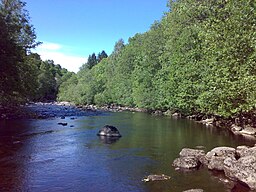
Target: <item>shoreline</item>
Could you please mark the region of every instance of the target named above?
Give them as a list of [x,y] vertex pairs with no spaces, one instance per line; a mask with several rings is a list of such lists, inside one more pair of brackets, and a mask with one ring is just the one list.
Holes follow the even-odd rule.
[[121,112],[125,111],[136,112],[142,112],[150,114],[156,116],[165,116],[175,118],[182,118],[192,120],[199,123],[203,124],[207,126],[210,126],[218,128],[226,129],[230,131],[234,134],[237,135],[241,135],[256,140],[256,115],[247,113],[248,114],[242,114],[239,116],[231,118],[225,118],[215,115],[198,114],[190,115],[184,115],[180,113],[174,112],[170,110],[165,111],[157,110],[151,110],[143,109],[139,108],[125,107],[114,105],[97,106],[95,105],[80,105],[75,107],[86,109],[89,110],[95,110],[115,112]]
[[[99,106],[93,105],[76,105],[71,102],[55,102],[34,102],[28,103],[24,105],[18,106],[6,107],[0,106],[0,120],[9,119],[42,119],[58,117],[64,116],[68,114],[70,116],[73,112],[75,116],[77,112],[79,116],[83,115],[87,115],[87,113],[96,113],[101,111],[118,112],[128,111],[131,112],[141,112],[150,114],[156,116],[165,116],[175,118],[186,118],[205,125],[229,130],[236,135],[241,135],[256,140],[256,114],[245,113],[235,117],[231,118],[224,118],[219,116],[200,114],[196,114],[188,116],[169,110],[164,111],[162,110],[151,110],[143,109],[136,107],[127,107],[115,105],[114,104],[110,105]],[[33,106],[44,106],[45,108],[53,106],[58,106],[61,108],[56,111],[53,109],[47,113],[47,109],[43,110],[38,110],[33,108]],[[70,113],[65,113],[69,110],[73,111]]]

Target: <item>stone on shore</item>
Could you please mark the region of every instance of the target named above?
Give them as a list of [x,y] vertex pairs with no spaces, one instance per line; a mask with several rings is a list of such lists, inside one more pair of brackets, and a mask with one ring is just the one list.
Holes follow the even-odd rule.
[[238,134],[246,136],[248,135],[249,136],[256,136],[256,128],[252,127],[248,125],[244,126],[245,127],[238,126],[234,124],[231,126],[231,130],[234,134]]
[[248,155],[250,156],[245,156],[238,159],[238,160],[230,158],[225,159],[224,164],[224,171],[226,176],[232,179],[237,180],[247,185],[252,189],[256,189],[256,156],[254,155]]
[[256,129],[252,127],[248,126],[245,126],[247,127],[243,127],[245,128],[241,130],[240,133],[240,134],[251,135],[256,135]]
[[117,128],[113,126],[109,125],[106,125],[102,128],[101,128],[97,135],[100,136],[115,137],[121,137],[121,135]]
[[234,148],[228,147],[216,147],[206,154],[205,158],[206,160],[205,162],[208,167],[208,169],[213,170],[223,171],[224,167],[224,160],[229,157],[235,159],[235,155],[236,151]]

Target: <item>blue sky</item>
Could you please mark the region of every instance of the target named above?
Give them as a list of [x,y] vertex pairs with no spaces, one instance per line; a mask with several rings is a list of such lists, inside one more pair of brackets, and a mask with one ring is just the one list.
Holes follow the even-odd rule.
[[37,52],[41,55],[42,59],[52,59],[56,64],[60,64],[64,67],[71,71],[77,72],[80,66],[85,62],[89,54],[96,53],[96,54],[104,50],[110,55],[113,50],[113,48],[116,41],[121,38],[127,43],[129,37],[133,36],[137,33],[142,33],[147,31],[154,22],[156,20],[160,20],[167,10],[167,0],[24,0],[27,4],[26,8],[29,12],[31,18],[31,22],[36,29],[37,39],[44,43],[34,51]]

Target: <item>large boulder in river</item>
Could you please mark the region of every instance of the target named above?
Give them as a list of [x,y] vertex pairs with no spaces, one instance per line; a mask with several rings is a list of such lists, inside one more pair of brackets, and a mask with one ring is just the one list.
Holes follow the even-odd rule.
[[186,169],[194,169],[199,167],[204,160],[205,153],[204,150],[195,149],[185,148],[179,153],[180,157],[176,159],[175,159],[172,165],[177,168]]
[[105,126],[101,128],[97,135],[100,136],[115,137],[121,137],[121,135],[116,127],[109,125],[105,125]]
[[236,150],[234,148],[228,147],[216,147],[206,154],[205,159],[206,160],[205,163],[208,167],[208,169],[213,170],[223,171],[224,169],[224,160],[229,157],[233,159],[235,159],[236,154]]

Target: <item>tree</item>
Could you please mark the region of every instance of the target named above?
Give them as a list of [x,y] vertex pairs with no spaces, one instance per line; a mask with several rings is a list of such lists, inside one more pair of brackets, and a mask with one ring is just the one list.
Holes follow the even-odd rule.
[[97,60],[96,54],[94,53],[91,55],[89,55],[88,59],[86,64],[89,69],[90,69],[98,63]]
[[[0,38],[0,98],[0,103],[4,105],[24,101],[27,97],[28,88],[32,88],[31,82],[25,80],[32,78],[33,75],[30,64],[25,62],[27,55],[31,48],[35,48],[34,47],[39,44],[35,41],[36,37],[33,26],[29,22],[29,18],[28,13],[25,9],[25,3],[19,0],[0,0],[0,27],[1,31]],[[27,73],[28,70],[32,73]]]
[[114,49],[112,53],[112,56],[117,56],[125,46],[124,41],[123,39],[119,39],[115,44]]
[[97,61],[98,63],[102,61],[102,59],[109,57],[108,56],[104,50],[102,52],[98,54],[97,59]]
[[256,42],[255,33],[256,29],[255,4],[253,0],[230,1],[216,0],[203,1],[199,0],[181,0],[173,1],[169,0],[169,6],[170,10],[159,22],[155,22],[148,31],[142,34],[137,34],[129,40],[126,46],[121,38],[115,45],[112,54],[106,59],[101,60],[99,53],[97,66],[80,70],[77,76],[78,84],[70,89],[77,95],[76,100],[82,103],[110,104],[114,103],[127,106],[136,106],[149,109],[157,109],[179,111],[186,114],[198,113],[213,114],[229,117],[246,112],[255,112],[256,92],[256,52],[255,48]]

